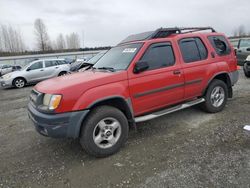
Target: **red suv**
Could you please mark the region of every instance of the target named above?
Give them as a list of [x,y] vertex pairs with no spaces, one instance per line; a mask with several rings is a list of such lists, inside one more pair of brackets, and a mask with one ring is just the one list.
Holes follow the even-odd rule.
[[224,34],[218,33],[211,27],[206,28],[161,28],[155,31],[132,35],[110,50],[91,68],[83,72],[44,81],[36,85],[31,93],[28,107],[29,115],[39,133],[46,136],[55,137],[80,138],[80,143],[88,153],[97,157],[103,157],[113,154],[118,151],[128,138],[129,126],[134,127],[136,123],[152,119],[199,103],[205,111],[212,113],[221,111],[225,106],[228,98],[233,96],[232,86],[238,81],[238,74],[236,57],[233,48]]

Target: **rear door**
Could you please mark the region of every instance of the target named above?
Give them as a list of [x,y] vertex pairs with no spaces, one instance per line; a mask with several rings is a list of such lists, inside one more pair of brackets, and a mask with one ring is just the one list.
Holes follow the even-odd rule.
[[45,79],[47,79],[52,77],[57,76],[57,71],[58,73],[57,68],[58,70],[59,66],[56,60],[46,60],[44,61],[45,65],[44,78]]
[[182,61],[182,65],[184,73],[185,85],[185,99],[191,99],[193,98],[201,95],[206,84],[208,79],[213,72],[217,70],[216,64],[211,62],[211,58],[209,58],[209,52],[207,47],[202,38],[197,36],[198,37],[194,37],[182,38],[178,41],[179,48],[181,53]]
[[176,103],[183,100],[184,94],[184,87],[183,89],[184,80],[181,68],[178,60],[175,55],[173,46],[172,46],[171,42],[160,42],[158,43],[152,43],[146,44],[146,51],[140,58],[141,61],[146,61],[149,66],[148,70],[137,74],[133,72],[133,68],[129,72],[129,85],[130,93],[132,100],[134,112],[136,116],[145,113]]

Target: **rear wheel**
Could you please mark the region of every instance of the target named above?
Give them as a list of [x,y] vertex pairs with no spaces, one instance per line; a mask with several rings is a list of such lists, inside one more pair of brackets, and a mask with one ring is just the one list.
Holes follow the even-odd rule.
[[250,72],[249,72],[245,70],[244,69],[244,73],[247,78],[250,78]]
[[82,146],[88,154],[92,155],[96,157],[105,157],[113,154],[119,151],[119,150],[123,145],[126,141],[128,137],[128,122],[126,116],[119,110],[113,107],[109,106],[101,106],[94,109],[93,110],[84,123],[81,131],[80,142]]
[[201,105],[203,109],[207,112],[211,113],[215,113],[221,111],[225,107],[228,97],[228,90],[227,85],[223,81],[215,79],[215,80],[212,81],[208,88],[206,93],[204,97],[205,98],[205,102]]
[[63,76],[67,74],[68,73],[64,71],[62,72],[61,72],[57,75],[59,76]]
[[13,85],[17,88],[23,88],[24,87],[26,83],[25,79],[21,78],[17,78],[13,81]]

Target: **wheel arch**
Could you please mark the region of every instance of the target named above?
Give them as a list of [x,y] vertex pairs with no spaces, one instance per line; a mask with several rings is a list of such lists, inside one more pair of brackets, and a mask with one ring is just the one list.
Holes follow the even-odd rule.
[[20,78],[24,80],[25,82],[26,83],[27,83],[27,79],[21,76],[17,76],[19,77],[14,78],[12,82],[13,87],[14,85],[15,80]]
[[89,110],[88,114],[87,115],[82,121],[81,127],[80,127],[78,135],[80,134],[82,129],[84,126],[84,122],[86,119],[91,113],[91,109],[93,109],[99,106],[103,106],[105,105],[114,107],[122,111],[127,118],[128,120],[129,126],[131,127],[135,125],[135,122],[133,114],[133,110],[131,100],[130,98],[126,99],[120,96],[113,96],[111,97],[103,98],[96,101],[89,105],[87,109]]
[[222,72],[220,73],[219,73],[213,76],[208,82],[204,90],[203,91],[202,95],[206,94],[208,88],[212,81],[216,79],[219,80],[223,81],[225,84],[226,82],[226,84],[228,88],[228,97],[231,98],[232,98],[233,95],[232,86],[231,80],[229,74],[226,72]]
[[94,102],[87,107],[90,109],[92,109],[99,106],[105,105],[112,106],[122,111],[128,119],[130,121],[134,120],[133,111],[131,100],[132,99],[128,98],[126,99],[120,96],[111,96],[113,97],[109,97],[101,99],[100,99]]
[[67,73],[65,74],[69,73],[65,70],[61,70],[58,74],[59,77],[62,73]]

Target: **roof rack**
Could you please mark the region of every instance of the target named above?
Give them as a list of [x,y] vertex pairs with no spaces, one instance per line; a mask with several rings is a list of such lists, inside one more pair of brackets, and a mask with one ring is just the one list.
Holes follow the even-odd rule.
[[155,31],[148,39],[160,38],[164,38],[171,35],[172,34],[173,34],[190,33],[202,31],[207,30],[211,30],[211,32],[217,32],[211,27],[184,27],[182,28],[176,27],[172,28],[160,28]]
[[158,38],[164,38],[169,36],[173,34],[180,34],[197,32],[207,30],[211,30],[211,32],[217,32],[211,27],[185,27],[181,28],[177,27],[172,27],[174,28],[160,28],[155,31],[151,31],[138,34],[128,36],[128,37],[119,43],[119,44],[123,44],[129,42],[136,41],[153,39]]

